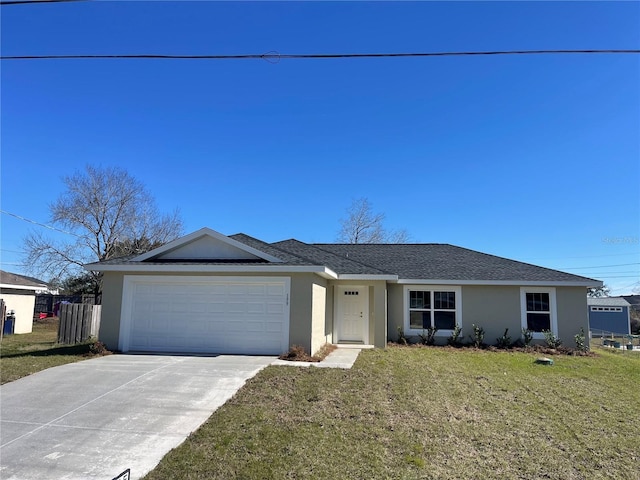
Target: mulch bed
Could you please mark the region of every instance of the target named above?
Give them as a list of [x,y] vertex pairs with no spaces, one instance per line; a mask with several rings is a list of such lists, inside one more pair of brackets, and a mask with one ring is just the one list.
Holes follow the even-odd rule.
[[290,350],[286,353],[278,357],[278,358],[282,360],[293,361],[316,362],[322,361],[328,355],[337,348],[335,345],[329,344],[324,344],[314,357],[305,352],[304,348],[300,346],[296,345],[292,346]]
[[495,352],[512,352],[533,353],[547,355],[563,355],[574,356],[595,357],[599,355],[592,351],[583,351],[568,347],[562,346],[554,349],[544,345],[534,345],[527,347],[519,346],[515,346],[507,348],[500,348],[490,345],[479,348],[469,345],[452,346],[450,345],[433,345],[429,346],[418,343],[413,343],[405,345],[393,342],[389,342],[388,347],[431,348],[456,349],[464,349],[485,350]]

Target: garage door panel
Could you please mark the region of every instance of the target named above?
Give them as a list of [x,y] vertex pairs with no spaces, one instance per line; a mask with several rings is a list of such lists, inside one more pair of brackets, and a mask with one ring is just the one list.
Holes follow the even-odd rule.
[[289,280],[281,278],[250,277],[231,280],[227,277],[172,277],[130,276],[132,296],[128,310],[129,334],[124,346],[129,350],[178,352],[191,353],[229,353],[280,354],[288,348],[288,298]]

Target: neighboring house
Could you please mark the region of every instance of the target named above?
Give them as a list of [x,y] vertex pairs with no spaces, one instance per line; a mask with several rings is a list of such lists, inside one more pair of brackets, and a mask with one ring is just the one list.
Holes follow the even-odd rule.
[[630,305],[624,298],[618,297],[603,297],[599,298],[588,298],[587,302],[589,309],[589,319],[590,329],[593,335],[599,335],[603,332],[609,333],[626,334],[631,334],[630,313]]
[[481,325],[486,331],[485,340],[491,343],[508,328],[513,340],[519,338],[522,327],[534,330],[536,339],[543,339],[542,330],[551,330],[569,346],[581,328],[588,330],[586,288],[602,286],[600,281],[515,261],[446,244],[311,244],[290,240],[269,244],[243,234],[229,236],[204,228],[144,254],[86,265],[87,270],[103,272],[103,311],[99,337],[109,348],[123,351],[279,354],[298,344],[313,353],[326,343],[383,347],[397,336],[399,327],[407,335],[416,337],[432,324],[438,328],[438,343],[444,343],[456,325],[461,326],[464,336],[472,334],[472,324]]
[[15,322],[14,329],[14,333],[19,334],[32,332],[35,300],[35,296],[37,292],[46,291],[48,287],[47,283],[40,280],[0,270],[0,298],[5,301],[7,312],[14,311]]

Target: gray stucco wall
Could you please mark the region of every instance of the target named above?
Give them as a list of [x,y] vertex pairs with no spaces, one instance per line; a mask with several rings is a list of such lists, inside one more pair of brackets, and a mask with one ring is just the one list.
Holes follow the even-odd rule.
[[[475,324],[485,329],[485,344],[495,344],[498,337],[502,336],[506,328],[513,342],[521,337],[521,310],[519,286],[497,286],[467,285],[462,287],[462,303],[461,310],[462,334],[467,342],[473,332],[472,325]],[[575,347],[574,335],[583,327],[587,338],[588,327],[586,297],[586,289],[582,287],[555,287],[558,325],[558,335],[566,346]],[[391,284],[388,288],[389,313],[388,318],[388,334],[390,339],[397,340],[397,327],[404,327],[404,285]],[[446,342],[446,336],[436,339],[439,344]]]
[[586,287],[559,287],[556,289],[557,301],[558,325],[558,335],[562,340],[564,345],[570,347],[575,347],[575,341],[574,336],[579,333],[581,328],[583,329],[587,344],[589,344],[589,326],[587,304],[587,292]]
[[100,327],[98,337],[110,350],[117,350],[118,346],[123,286],[123,274],[114,272],[104,272],[103,279],[102,309]]

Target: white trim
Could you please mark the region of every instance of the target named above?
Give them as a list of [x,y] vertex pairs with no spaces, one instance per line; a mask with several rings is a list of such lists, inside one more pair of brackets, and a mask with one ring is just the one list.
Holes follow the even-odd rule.
[[[526,293],[549,293],[550,323],[551,331],[554,335],[558,336],[557,315],[556,290],[555,287],[521,287],[520,290],[521,314],[521,328],[526,329],[528,325],[527,320],[526,297]],[[540,332],[533,332],[533,339],[544,339],[544,334]]]
[[259,250],[206,227],[170,242],[157,248],[133,258],[133,261],[143,261],[153,258],[203,237],[207,236],[230,245],[251,254],[268,261],[273,262],[282,263],[281,259],[265,253]]
[[247,272],[264,273],[268,272],[289,273],[316,273],[328,279],[338,279],[338,275],[329,268],[322,266],[292,265],[261,265],[207,264],[186,264],[182,263],[150,264],[141,263],[137,264],[108,264],[94,263],[84,265],[85,270],[103,272],[107,271],[126,272],[156,272],[179,273],[183,272],[194,273],[200,272],[205,273],[240,273]]
[[[341,299],[345,296],[340,293],[350,289],[359,289],[364,292],[364,308],[363,312],[364,316],[362,341],[364,345],[369,345],[369,339],[370,318],[369,311],[369,287],[365,285],[336,285],[334,288],[334,310],[333,335],[334,343],[338,344],[341,340],[339,335],[340,331],[341,314]],[[349,342],[349,340],[344,341]]]
[[397,281],[398,277],[397,275],[382,274],[378,275],[374,274],[338,274],[338,280],[357,280],[361,281],[372,280]]
[[118,349],[122,352],[127,352],[129,348],[132,324],[132,311],[134,296],[134,284],[139,283],[191,283],[195,284],[200,283],[256,282],[261,282],[284,283],[287,301],[285,306],[283,336],[282,340],[283,352],[289,348],[291,277],[223,277],[197,276],[167,276],[145,275],[125,275],[123,279],[123,289],[119,332]]
[[529,281],[507,280],[454,280],[432,279],[399,279],[396,283],[400,284],[429,285],[436,283],[443,285],[493,285],[516,286],[578,286],[593,287],[602,286],[602,282],[596,280],[574,281]]
[[[437,291],[454,292],[456,305],[455,311],[456,321],[456,325],[462,328],[462,288],[459,286],[455,286],[444,284],[436,285],[432,284],[428,285],[424,284],[415,284],[411,285],[407,285],[403,287],[403,323],[404,333],[410,335],[417,335],[422,333],[424,329],[413,329],[410,327],[409,298],[409,291],[428,291],[432,292]],[[443,329],[435,333],[437,337],[450,336],[454,329]],[[432,307],[430,310],[433,311]]]

